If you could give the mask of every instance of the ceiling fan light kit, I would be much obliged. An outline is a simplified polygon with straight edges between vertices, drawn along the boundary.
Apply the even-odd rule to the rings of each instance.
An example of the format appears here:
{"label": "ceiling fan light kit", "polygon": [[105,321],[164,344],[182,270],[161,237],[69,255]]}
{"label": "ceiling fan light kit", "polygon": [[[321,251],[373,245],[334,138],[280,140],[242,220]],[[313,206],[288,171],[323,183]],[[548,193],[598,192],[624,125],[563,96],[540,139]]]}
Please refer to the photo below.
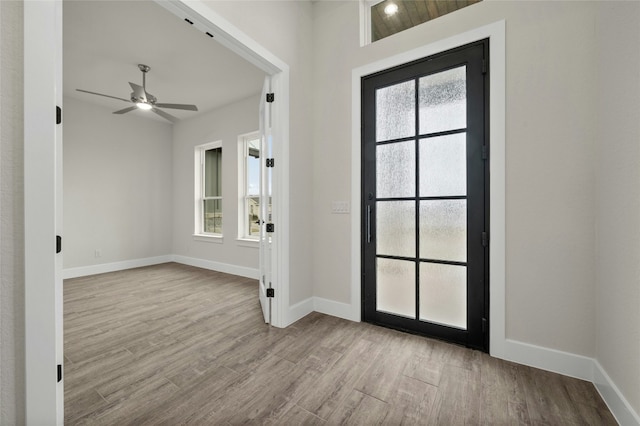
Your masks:
{"label": "ceiling fan light kit", "polygon": [[164,108],[194,111],[199,111],[195,105],[187,104],[157,103],[157,98],[146,91],[146,73],[150,71],[150,67],[143,64],[138,64],[138,68],[142,73],[142,86],[129,82],[129,84],[133,91],[130,95],[130,100],[126,99],[80,89],[75,89],[78,91],[91,94],[120,100],[134,104],[134,106],[113,112],[113,114],[123,114],[137,109],[144,110],[150,110],[167,120],[175,123],[178,119],[170,114],[159,108]]}

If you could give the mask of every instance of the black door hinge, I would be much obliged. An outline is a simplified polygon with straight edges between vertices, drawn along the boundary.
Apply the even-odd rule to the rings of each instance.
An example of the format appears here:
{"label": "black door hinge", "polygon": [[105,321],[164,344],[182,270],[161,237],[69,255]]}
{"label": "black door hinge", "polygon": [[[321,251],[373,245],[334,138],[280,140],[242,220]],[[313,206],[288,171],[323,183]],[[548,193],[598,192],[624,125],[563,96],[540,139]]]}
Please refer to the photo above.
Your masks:
{"label": "black door hinge", "polygon": [[60,382],[62,379],[62,366],[63,365],[59,364],[57,366],[57,382]]}
{"label": "black door hinge", "polygon": [[482,232],[482,245],[483,247],[487,247],[488,245],[488,237],[487,232]]}
{"label": "black door hinge", "polygon": [[271,168],[275,167],[274,166],[274,158],[267,158],[266,161],[266,167]]}
{"label": "black door hinge", "polygon": [[275,228],[275,225],[272,223],[267,223],[266,226],[266,232],[269,233],[273,233]]}
{"label": "black door hinge", "polygon": [[482,74],[486,74],[487,70],[487,63],[486,59],[483,59],[482,64]]}
{"label": "black door hinge", "polygon": [[56,237],[56,254],[60,253],[62,249],[62,237],[58,235]]}
{"label": "black door hinge", "polygon": [[486,145],[483,145],[482,148],[482,158],[483,160],[487,160],[488,158],[488,149]]}
{"label": "black door hinge", "polygon": [[61,124],[62,120],[62,111],[60,107],[58,106],[56,106],[56,124]]}
{"label": "black door hinge", "polygon": [[272,288],[267,288],[266,291],[266,295],[268,298],[272,298],[275,297],[275,290]]}
{"label": "black door hinge", "polygon": [[487,322],[486,318],[482,318],[482,332],[485,333],[487,332]]}
{"label": "black door hinge", "polygon": [[269,103],[273,103],[275,99],[275,94],[273,93],[267,93],[266,96],[266,102]]}

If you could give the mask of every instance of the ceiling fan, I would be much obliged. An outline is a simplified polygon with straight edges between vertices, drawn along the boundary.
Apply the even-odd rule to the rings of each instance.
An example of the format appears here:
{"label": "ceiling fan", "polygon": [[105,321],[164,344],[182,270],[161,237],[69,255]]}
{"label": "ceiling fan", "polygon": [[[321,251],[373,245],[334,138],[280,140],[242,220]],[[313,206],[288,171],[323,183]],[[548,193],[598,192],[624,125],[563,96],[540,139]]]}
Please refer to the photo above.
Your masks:
{"label": "ceiling fan", "polygon": [[177,118],[161,110],[160,108],[165,108],[194,111],[199,111],[195,105],[187,104],[158,103],[156,97],[146,91],[146,73],[150,71],[150,67],[140,63],[138,67],[142,73],[142,86],[129,82],[133,91],[130,95],[130,99],[126,99],[80,89],[76,89],[77,91],[120,100],[132,103],[135,105],[113,112],[113,114],[123,114],[138,109],[145,110],[149,110],[172,122],[177,122]]}

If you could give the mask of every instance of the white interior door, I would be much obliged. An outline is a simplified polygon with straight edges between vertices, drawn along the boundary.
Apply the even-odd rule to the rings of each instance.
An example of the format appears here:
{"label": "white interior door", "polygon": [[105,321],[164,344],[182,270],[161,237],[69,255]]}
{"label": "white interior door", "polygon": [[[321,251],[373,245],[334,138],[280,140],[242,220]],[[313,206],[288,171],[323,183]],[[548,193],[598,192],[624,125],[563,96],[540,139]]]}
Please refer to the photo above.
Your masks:
{"label": "white interior door", "polygon": [[271,92],[271,76],[266,76],[260,101],[260,130],[261,138],[260,155],[261,159],[260,164],[261,175],[260,186],[260,265],[259,298],[264,317],[266,323],[272,324],[271,311],[271,303],[273,296],[269,293],[273,292],[272,281],[272,231],[271,227],[273,223],[272,212],[273,142],[271,124],[271,103],[267,101],[267,94]]}

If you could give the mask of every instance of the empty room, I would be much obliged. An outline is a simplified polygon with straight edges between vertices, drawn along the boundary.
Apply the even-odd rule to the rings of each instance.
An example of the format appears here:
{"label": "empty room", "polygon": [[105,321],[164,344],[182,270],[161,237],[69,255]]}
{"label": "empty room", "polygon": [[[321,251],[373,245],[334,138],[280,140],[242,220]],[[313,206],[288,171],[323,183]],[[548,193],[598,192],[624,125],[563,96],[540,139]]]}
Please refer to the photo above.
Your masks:
{"label": "empty room", "polygon": [[1,424],[472,424],[640,424],[640,197],[639,192],[640,3],[611,1],[203,1],[55,2],[0,2],[1,151],[2,393]]}

